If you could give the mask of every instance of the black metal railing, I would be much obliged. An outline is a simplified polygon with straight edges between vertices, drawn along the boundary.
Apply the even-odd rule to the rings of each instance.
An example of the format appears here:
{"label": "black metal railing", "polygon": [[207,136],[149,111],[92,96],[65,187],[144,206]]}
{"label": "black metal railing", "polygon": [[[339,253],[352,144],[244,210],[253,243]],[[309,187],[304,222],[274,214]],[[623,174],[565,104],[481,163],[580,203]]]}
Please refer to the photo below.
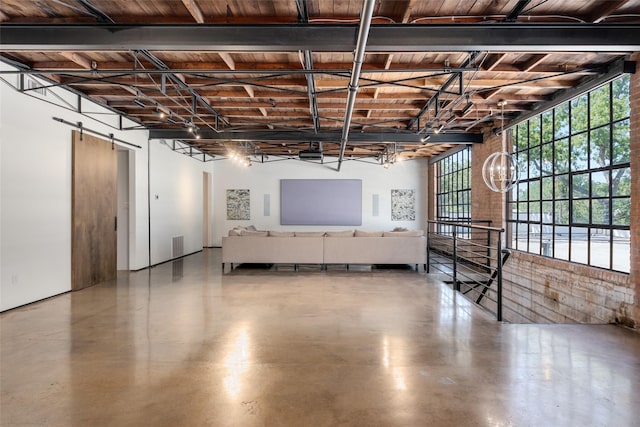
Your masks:
{"label": "black metal railing", "polygon": [[498,321],[502,321],[502,268],[510,254],[510,250],[502,248],[502,239],[505,229],[476,224],[490,224],[489,220],[468,220],[464,222],[434,221],[428,221],[427,230],[427,273],[436,272],[444,274],[449,280],[444,281],[452,284],[454,290],[460,292],[468,298],[494,314]]}

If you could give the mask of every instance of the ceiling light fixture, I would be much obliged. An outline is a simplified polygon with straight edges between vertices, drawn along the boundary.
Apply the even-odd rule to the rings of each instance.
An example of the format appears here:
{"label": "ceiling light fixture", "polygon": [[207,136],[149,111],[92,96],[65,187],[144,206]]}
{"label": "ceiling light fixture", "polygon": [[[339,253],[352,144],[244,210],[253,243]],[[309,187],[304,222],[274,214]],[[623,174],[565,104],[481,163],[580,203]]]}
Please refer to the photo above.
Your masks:
{"label": "ceiling light fixture", "polygon": [[461,111],[461,115],[465,115],[473,106],[474,104],[472,102],[468,102],[465,106]]}
{"label": "ceiling light fixture", "polygon": [[142,108],[146,108],[147,106],[146,104],[139,99],[137,98],[136,97],[133,101],[133,103],[137,105]]}
{"label": "ceiling light fixture", "polygon": [[506,134],[504,130],[504,106],[508,102],[501,100],[497,105],[502,108],[501,140],[502,144],[502,151],[494,153],[488,156],[484,163],[482,168],[483,180],[490,190],[496,192],[505,193],[515,186],[518,181],[518,174],[517,165],[513,156],[508,152],[506,140]]}
{"label": "ceiling light fixture", "polygon": [[166,115],[164,111],[162,110],[157,106],[155,107],[154,113],[158,118],[163,119],[164,119]]}

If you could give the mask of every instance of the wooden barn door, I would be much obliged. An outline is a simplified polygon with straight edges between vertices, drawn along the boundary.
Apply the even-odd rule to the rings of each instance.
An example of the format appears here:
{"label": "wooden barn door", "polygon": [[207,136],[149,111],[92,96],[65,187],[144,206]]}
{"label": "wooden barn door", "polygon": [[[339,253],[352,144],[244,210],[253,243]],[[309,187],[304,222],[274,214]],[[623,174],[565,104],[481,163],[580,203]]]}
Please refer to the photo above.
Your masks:
{"label": "wooden barn door", "polygon": [[117,266],[117,234],[116,230],[117,204],[117,149],[108,141],[73,130],[72,146],[72,290],[77,290],[116,278]]}

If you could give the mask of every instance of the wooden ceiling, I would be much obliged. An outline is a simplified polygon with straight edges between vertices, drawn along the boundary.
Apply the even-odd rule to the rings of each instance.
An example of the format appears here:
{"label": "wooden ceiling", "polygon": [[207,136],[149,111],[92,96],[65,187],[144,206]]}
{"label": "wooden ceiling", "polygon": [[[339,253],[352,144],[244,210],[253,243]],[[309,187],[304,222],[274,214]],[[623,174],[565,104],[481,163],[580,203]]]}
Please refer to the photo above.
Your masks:
{"label": "wooden ceiling", "polygon": [[[612,72],[612,67],[633,50],[633,43],[613,43],[620,33],[638,35],[640,0],[615,1],[517,0],[371,0],[372,14],[359,76],[355,81],[352,114],[347,112],[358,32],[366,17],[363,1],[331,0],[151,0],[3,0],[0,4],[0,59],[20,66],[22,71],[70,88],[150,129],[153,137],[178,140],[199,152],[225,157],[231,148],[240,148],[250,154],[296,157],[301,150],[322,150],[325,156],[343,156],[381,161],[389,156],[432,157],[458,144],[482,141],[481,133],[501,125],[503,111],[506,122],[535,110],[579,85]],[[605,42],[593,41],[601,30]]]}

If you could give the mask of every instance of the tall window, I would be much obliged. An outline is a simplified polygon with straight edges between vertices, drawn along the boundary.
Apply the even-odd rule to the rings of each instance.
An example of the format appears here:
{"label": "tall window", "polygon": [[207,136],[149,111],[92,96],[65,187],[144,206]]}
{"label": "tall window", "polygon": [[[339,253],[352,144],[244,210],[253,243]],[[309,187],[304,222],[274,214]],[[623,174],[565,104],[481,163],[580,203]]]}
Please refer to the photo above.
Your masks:
{"label": "tall window", "polygon": [[524,251],[617,271],[630,272],[630,130],[629,77],[625,76],[516,126],[514,133],[514,153],[517,160],[520,182],[511,192],[508,205],[511,241],[512,248]]}
{"label": "tall window", "polygon": [[437,219],[448,221],[465,221],[470,220],[471,196],[471,187],[470,183],[471,167],[471,151],[470,146],[466,148],[441,159],[435,163],[436,171],[437,192],[436,197]]}

